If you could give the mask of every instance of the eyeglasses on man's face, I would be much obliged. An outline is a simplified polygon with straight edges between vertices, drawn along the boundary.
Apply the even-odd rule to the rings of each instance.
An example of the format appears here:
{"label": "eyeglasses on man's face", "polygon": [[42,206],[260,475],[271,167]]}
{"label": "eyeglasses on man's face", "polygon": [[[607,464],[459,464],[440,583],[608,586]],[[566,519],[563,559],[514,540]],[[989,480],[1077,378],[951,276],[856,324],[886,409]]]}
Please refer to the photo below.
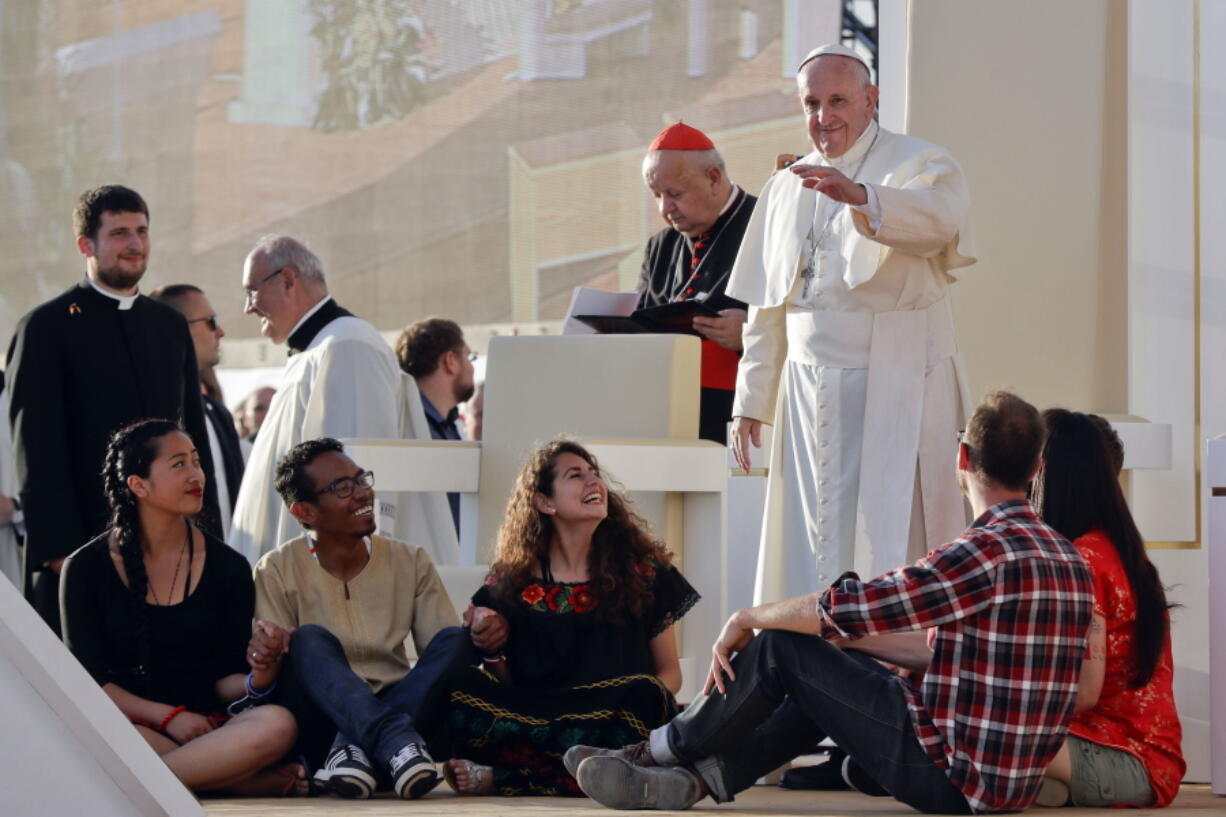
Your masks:
{"label": "eyeglasses on man's face", "polygon": [[245,303],[249,303],[253,302],[261,288],[275,277],[284,271],[284,266],[276,270],[264,278],[259,282],[253,286],[243,288],[245,299]]}
{"label": "eyeglasses on man's face", "polygon": [[375,475],[370,470],[362,470],[354,477],[341,477],[315,493],[316,498],[327,493],[333,493],[338,499],[346,499],[352,496],[358,485],[373,489],[375,482]]}
{"label": "eyeglasses on man's face", "polygon": [[216,314],[213,314],[208,316],[189,320],[187,322],[189,325],[200,322],[206,322],[207,326],[210,331],[217,332],[219,325]]}

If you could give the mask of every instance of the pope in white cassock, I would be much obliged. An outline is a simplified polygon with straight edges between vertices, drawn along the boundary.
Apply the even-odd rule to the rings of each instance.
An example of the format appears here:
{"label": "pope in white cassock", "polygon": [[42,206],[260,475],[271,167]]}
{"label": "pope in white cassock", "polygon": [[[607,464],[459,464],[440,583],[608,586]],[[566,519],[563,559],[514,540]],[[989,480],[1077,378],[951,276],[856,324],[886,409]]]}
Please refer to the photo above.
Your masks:
{"label": "pope in white cassock", "polygon": [[[402,373],[389,345],[372,325],[342,308],[329,294],[321,261],[300,242],[285,236],[266,236],[257,243],[244,264],[245,312],[261,317],[261,333],[277,344],[286,343],[290,357],[251,452],[235,507],[228,543],[254,563],[265,553],[303,533],[299,523],[291,516],[273,484],[277,464],[298,442],[323,437],[346,439],[392,439],[424,436],[414,431],[427,428],[416,388]],[[437,564],[458,562],[458,544],[444,494],[392,494],[389,502],[381,497],[380,526],[391,535],[426,549]]]}
{"label": "pope in white cassock", "polygon": [[766,504],[755,595],[756,604],[802,595],[826,586],[847,569],[874,576],[912,560],[963,532],[967,519],[954,468],[957,435],[968,403],[948,294],[958,270],[976,261],[968,225],[969,193],[960,165],[944,148],[881,128],[875,120],[878,91],[861,56],[842,45],[815,48],[798,67],[798,87],[814,151],[767,180],[745,236],[726,292],[750,305],[736,387],[732,436],[737,461],[748,470],[749,442],[759,446],[761,424],[773,424]]}

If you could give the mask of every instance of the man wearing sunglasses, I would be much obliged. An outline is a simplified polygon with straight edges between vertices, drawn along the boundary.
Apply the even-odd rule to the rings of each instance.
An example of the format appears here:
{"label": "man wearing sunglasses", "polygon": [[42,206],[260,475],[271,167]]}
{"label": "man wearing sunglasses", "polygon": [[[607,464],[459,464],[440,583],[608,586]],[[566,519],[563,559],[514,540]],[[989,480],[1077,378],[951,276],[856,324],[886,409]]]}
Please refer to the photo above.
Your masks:
{"label": "man wearing sunglasses", "polygon": [[[437,775],[431,754],[446,760],[445,719],[450,675],[461,666],[477,661],[477,649],[489,654],[499,651],[506,640],[506,620],[491,611],[474,612],[471,629],[463,629],[436,570],[425,550],[375,534],[374,475],[347,457],[340,442],[325,438],[299,443],[278,465],[275,485],[287,508],[309,533],[263,555],[255,569],[257,630],[247,654],[252,667],[265,668],[287,656],[287,669],[280,674],[279,700],[294,712],[299,724],[299,748],[316,771],[315,782],[339,797],[367,799],[382,783],[404,799],[418,798],[436,785]],[[404,644],[411,636],[419,658],[411,671]]]}
{"label": "man wearing sunglasses", "polygon": [[215,370],[221,359],[220,341],[225,334],[207,297],[201,289],[191,284],[173,284],[159,287],[150,293],[150,297],[179,311],[187,321],[193,343],[206,415],[209,446],[214,470],[207,476],[217,487],[220,523],[222,532],[228,531],[244,468],[244,459],[234,419],[225,405]]}

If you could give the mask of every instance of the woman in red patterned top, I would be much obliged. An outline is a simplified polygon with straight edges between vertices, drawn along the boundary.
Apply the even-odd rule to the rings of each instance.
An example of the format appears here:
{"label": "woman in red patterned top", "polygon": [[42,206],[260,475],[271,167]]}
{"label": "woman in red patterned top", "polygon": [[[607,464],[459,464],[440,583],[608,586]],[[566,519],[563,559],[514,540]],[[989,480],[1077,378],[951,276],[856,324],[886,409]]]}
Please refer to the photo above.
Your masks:
{"label": "woman in red patterned top", "polygon": [[1117,435],[1102,418],[1055,408],[1043,414],[1048,433],[1043,468],[1035,482],[1035,504],[1044,520],[1076,545],[1094,575],[1095,607],[1070,736],[1048,769],[1039,805],[1110,806],[1166,806],[1174,799],[1186,767],[1181,754],[1181,729],[1173,698],[1168,606],[1163,587],[1130,513],[1118,481],[1124,451]]}

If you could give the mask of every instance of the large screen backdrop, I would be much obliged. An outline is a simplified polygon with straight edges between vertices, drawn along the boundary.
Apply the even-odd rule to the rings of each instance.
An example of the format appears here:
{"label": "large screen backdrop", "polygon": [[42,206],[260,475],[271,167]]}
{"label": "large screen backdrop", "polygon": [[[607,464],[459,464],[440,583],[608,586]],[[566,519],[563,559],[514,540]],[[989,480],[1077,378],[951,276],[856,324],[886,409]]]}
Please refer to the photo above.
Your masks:
{"label": "large screen backdrop", "polygon": [[77,195],[88,187],[116,181],[137,188],[150,202],[153,248],[146,286],[189,281],[205,289],[231,339],[256,335],[256,321],[241,316],[241,261],[260,234],[275,232],[299,236],[321,256],[338,300],[385,331],[430,314],[446,315],[466,325],[553,320],[562,315],[575,284],[628,289],[637,278],[643,242],[662,225],[641,183],[643,150],[663,124],[681,119],[708,132],[724,153],[733,179],[753,193],[762,187],[776,153],[800,151],[807,144],[791,71],[796,55],[836,32],[838,2],[778,0],[522,0],[21,0],[0,3],[0,329],[7,340],[22,313],[82,278],[83,263],[74,246],[70,214]]}

